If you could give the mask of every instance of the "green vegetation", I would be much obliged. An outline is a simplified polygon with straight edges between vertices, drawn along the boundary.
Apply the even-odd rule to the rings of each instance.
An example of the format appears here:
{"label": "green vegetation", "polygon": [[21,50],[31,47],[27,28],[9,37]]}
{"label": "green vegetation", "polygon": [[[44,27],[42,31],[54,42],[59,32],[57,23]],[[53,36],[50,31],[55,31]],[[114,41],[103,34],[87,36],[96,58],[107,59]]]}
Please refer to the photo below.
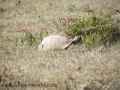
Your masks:
{"label": "green vegetation", "polygon": [[[34,45],[39,42],[38,41],[42,41],[45,36],[48,34],[46,32],[40,31],[40,33],[35,33],[34,35],[33,32],[27,32],[23,34],[20,39],[20,41],[22,45]],[[18,41],[16,43],[17,44]],[[18,40],[18,39],[17,39]],[[25,44],[26,43],[26,44]]]}
{"label": "green vegetation", "polygon": [[85,14],[85,15],[80,17],[76,16],[75,18],[71,17],[67,18],[68,19],[63,19],[62,17],[61,22],[64,26],[63,27],[63,31],[69,35],[73,37],[78,36],[76,35],[81,35],[81,43],[83,43],[95,45],[97,44],[97,45],[101,43],[101,42],[110,41],[115,41],[116,36],[115,38],[116,35],[117,37],[118,29],[118,23],[114,22],[114,20],[111,16],[111,14],[104,14],[106,15],[101,14],[97,14],[94,12],[93,12],[89,14]]}

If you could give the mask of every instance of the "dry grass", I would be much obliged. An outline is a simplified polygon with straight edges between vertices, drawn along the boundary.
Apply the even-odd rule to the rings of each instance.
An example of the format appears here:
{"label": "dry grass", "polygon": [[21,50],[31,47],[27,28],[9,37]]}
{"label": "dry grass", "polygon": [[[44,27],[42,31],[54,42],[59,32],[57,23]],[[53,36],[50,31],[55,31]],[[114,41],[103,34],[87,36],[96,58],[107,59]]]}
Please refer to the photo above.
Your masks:
{"label": "dry grass", "polygon": [[[60,50],[44,52],[39,52],[37,49],[38,45],[41,41],[38,37],[41,31],[45,32],[47,31],[48,33],[61,30],[61,27],[59,22],[59,18],[70,15],[81,15],[85,13],[84,10],[90,9],[94,10],[94,9],[99,11],[101,9],[107,12],[112,11],[106,8],[114,8],[114,10],[120,10],[120,4],[119,0],[90,0],[92,1],[86,0],[82,1],[82,0],[52,0],[51,1],[47,0],[44,1],[40,0],[21,0],[21,2],[18,0],[0,0],[0,12],[1,10],[0,19],[0,85],[3,84],[15,83],[19,82],[22,84],[37,84],[44,83],[57,85],[58,86],[48,87],[4,87],[0,86],[1,90],[39,90],[119,90],[120,86],[120,64],[119,66],[120,60],[120,41],[114,43],[110,45],[107,45],[107,47],[99,46],[92,48],[88,48],[84,45],[78,44],[73,45],[69,48],[65,50]],[[29,31],[35,36],[37,41],[33,45],[23,44],[20,41],[27,31]],[[117,16],[119,15],[119,12],[115,12]]]}

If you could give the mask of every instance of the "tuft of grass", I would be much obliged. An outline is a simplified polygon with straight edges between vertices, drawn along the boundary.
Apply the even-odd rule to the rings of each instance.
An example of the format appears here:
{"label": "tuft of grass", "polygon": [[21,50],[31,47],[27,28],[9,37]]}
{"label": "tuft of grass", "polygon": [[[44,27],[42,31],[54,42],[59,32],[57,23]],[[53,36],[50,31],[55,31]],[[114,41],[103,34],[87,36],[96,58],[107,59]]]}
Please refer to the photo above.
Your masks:
{"label": "tuft of grass", "polygon": [[[20,38],[20,42],[23,46],[25,44],[28,45],[34,45],[38,42],[43,40],[42,39],[48,34],[44,31],[40,31],[40,33],[36,32],[35,33],[31,32],[25,32]],[[17,37],[15,42],[16,44],[16,46],[19,41],[19,39]]]}
{"label": "tuft of grass", "polygon": [[25,36],[21,38],[21,42],[23,45],[25,41],[26,42],[30,45],[31,45],[35,42],[35,38],[32,33],[25,33]]}
{"label": "tuft of grass", "polygon": [[63,31],[67,34],[73,37],[78,36],[76,35],[81,35],[81,43],[84,43],[89,45],[93,44],[92,45],[94,44],[95,45],[102,43],[100,42],[110,41],[110,42],[115,40],[115,37],[117,33],[118,29],[118,23],[115,23],[113,18],[112,20],[111,14],[107,13],[108,14],[103,14],[103,12],[97,13],[93,12],[91,13],[85,14],[84,16],[78,17],[80,16],[65,18],[63,18],[60,20],[63,26]]}

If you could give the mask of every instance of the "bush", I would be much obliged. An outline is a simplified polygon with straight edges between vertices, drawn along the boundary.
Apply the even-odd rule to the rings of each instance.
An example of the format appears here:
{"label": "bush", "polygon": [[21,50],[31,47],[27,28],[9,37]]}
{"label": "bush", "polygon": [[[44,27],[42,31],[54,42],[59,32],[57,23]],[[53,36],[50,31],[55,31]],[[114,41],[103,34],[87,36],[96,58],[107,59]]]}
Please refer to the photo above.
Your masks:
{"label": "bush", "polygon": [[110,14],[106,14],[100,13],[99,14],[92,12],[93,13],[85,14],[86,15],[80,17],[78,16],[74,16],[76,17],[71,16],[66,18],[61,18],[60,20],[63,27],[63,30],[64,32],[72,37],[74,37],[78,35],[81,35],[81,43],[92,44],[100,44],[101,42],[110,41],[114,41],[115,39],[115,37],[117,33],[118,27],[118,23],[115,23]]}

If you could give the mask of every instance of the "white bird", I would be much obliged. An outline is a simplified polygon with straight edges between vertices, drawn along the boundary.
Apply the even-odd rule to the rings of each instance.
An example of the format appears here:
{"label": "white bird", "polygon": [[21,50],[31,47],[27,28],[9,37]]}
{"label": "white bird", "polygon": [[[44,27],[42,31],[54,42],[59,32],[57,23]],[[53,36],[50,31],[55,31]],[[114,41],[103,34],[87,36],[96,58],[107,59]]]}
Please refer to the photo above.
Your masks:
{"label": "white bird", "polygon": [[58,49],[64,49],[71,45],[72,43],[78,41],[80,38],[80,36],[75,36],[77,37],[72,38],[63,32],[55,32],[45,37],[42,41],[38,47],[38,50],[41,51],[55,50]]}

